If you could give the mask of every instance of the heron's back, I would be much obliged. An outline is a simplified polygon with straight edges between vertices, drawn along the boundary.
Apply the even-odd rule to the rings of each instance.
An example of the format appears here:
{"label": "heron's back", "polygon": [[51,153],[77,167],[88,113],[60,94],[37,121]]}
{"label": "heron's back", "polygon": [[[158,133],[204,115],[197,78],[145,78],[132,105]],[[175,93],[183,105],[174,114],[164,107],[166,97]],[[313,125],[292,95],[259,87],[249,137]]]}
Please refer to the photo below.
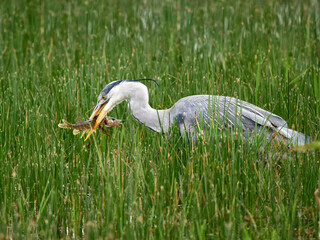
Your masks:
{"label": "heron's back", "polygon": [[[194,134],[195,126],[203,125],[205,129],[211,129],[213,125],[217,125],[220,131],[227,128],[232,130],[239,129],[243,132],[244,139],[246,140],[254,134],[252,133],[265,134],[268,139],[275,133],[277,133],[285,139],[293,139],[299,144],[308,140],[304,135],[292,130],[288,131],[287,124],[285,120],[278,116],[249,103],[232,97],[208,95],[193,95],[180,99],[170,110],[170,121],[173,123],[178,124],[182,135],[186,132]],[[298,137],[302,139],[301,140],[294,139]]]}

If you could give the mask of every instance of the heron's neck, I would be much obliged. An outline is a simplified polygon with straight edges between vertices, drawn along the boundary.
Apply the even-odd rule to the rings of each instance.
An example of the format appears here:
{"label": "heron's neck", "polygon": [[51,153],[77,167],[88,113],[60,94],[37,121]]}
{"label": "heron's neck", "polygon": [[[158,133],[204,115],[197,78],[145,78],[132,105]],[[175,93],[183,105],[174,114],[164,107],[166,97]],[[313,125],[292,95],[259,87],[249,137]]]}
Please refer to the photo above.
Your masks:
{"label": "heron's neck", "polygon": [[169,115],[169,109],[163,110],[158,110],[154,109],[149,105],[148,92],[147,88],[142,84],[138,84],[134,86],[136,87],[135,91],[130,91],[129,97],[129,107],[135,119],[139,121],[142,124],[150,128],[155,131],[160,132],[167,132],[169,128],[170,124]]}

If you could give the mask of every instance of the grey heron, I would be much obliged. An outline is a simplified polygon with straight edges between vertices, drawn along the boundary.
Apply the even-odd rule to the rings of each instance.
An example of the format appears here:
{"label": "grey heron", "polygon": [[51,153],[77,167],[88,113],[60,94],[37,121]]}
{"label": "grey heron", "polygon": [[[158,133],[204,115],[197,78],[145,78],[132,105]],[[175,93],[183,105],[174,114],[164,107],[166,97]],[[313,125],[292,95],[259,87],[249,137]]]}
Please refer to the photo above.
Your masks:
{"label": "grey heron", "polygon": [[[130,110],[133,116],[137,121],[156,132],[161,132],[165,133],[169,131],[170,127],[175,126],[179,128],[181,135],[188,134],[193,138],[198,126],[198,122],[202,117],[205,128],[217,123],[217,126],[222,129],[226,128],[233,129],[237,128],[241,129],[244,139],[247,140],[255,133],[259,133],[264,129],[267,140],[271,138],[275,134],[286,142],[290,142],[291,145],[302,145],[311,141],[311,138],[294,130],[288,128],[286,121],[282,118],[274,114],[247,102],[232,97],[209,95],[193,95],[179,99],[170,109],[159,110],[152,108],[149,104],[148,88],[139,81],[146,80],[156,81],[152,79],[139,79],[137,80],[119,80],[111,82],[104,87],[99,95],[97,103],[90,118],[91,120],[98,115],[96,122],[92,130],[98,126],[108,112],[123,101],[128,100]],[[91,130],[87,138],[92,134]]]}

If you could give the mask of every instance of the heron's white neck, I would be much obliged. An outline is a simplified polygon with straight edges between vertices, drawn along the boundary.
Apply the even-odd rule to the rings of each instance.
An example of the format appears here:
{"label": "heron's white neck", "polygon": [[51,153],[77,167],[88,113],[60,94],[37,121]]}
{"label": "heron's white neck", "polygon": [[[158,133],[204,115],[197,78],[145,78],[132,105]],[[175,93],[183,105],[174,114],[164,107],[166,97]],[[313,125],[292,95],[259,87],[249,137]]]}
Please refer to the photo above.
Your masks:
{"label": "heron's white neck", "polygon": [[154,109],[149,105],[149,101],[148,90],[146,86],[140,83],[136,82],[129,82],[128,87],[127,97],[129,100],[129,108],[133,115],[136,120],[155,131],[160,132],[167,132],[170,126],[169,111],[168,109],[164,110],[158,110]]}

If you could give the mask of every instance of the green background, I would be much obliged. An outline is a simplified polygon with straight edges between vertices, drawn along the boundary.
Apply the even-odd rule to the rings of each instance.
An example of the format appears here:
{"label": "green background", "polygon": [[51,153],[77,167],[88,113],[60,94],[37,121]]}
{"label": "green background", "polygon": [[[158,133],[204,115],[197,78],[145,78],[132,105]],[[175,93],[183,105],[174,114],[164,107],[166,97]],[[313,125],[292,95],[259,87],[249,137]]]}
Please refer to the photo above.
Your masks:
{"label": "green background", "polygon": [[87,119],[102,88],[108,83],[117,79],[153,78],[158,80],[160,88],[152,83],[145,83],[149,89],[151,106],[159,109],[168,108],[180,98],[194,94],[211,94],[233,96],[257,105],[284,118],[290,127],[318,139],[320,116],[320,78],[319,67],[320,45],[320,5],[318,1],[279,1],[275,0],[259,1],[101,1],[33,1],[3,0],[0,7],[0,239],[36,238],[137,239],[165,238],[177,239],[275,239],[318,238],[320,233],[319,213],[313,193],[320,183],[319,152],[299,154],[287,149],[270,149],[260,152],[256,142],[247,145],[238,140],[231,142],[228,136],[212,142],[203,141],[196,145],[186,143],[174,129],[169,136],[163,136],[141,126],[131,115],[125,103],[115,108],[109,115],[123,120],[123,127],[109,129],[112,138],[98,133],[86,141],[68,131],[56,127],[62,118],[74,123],[77,117]]}

